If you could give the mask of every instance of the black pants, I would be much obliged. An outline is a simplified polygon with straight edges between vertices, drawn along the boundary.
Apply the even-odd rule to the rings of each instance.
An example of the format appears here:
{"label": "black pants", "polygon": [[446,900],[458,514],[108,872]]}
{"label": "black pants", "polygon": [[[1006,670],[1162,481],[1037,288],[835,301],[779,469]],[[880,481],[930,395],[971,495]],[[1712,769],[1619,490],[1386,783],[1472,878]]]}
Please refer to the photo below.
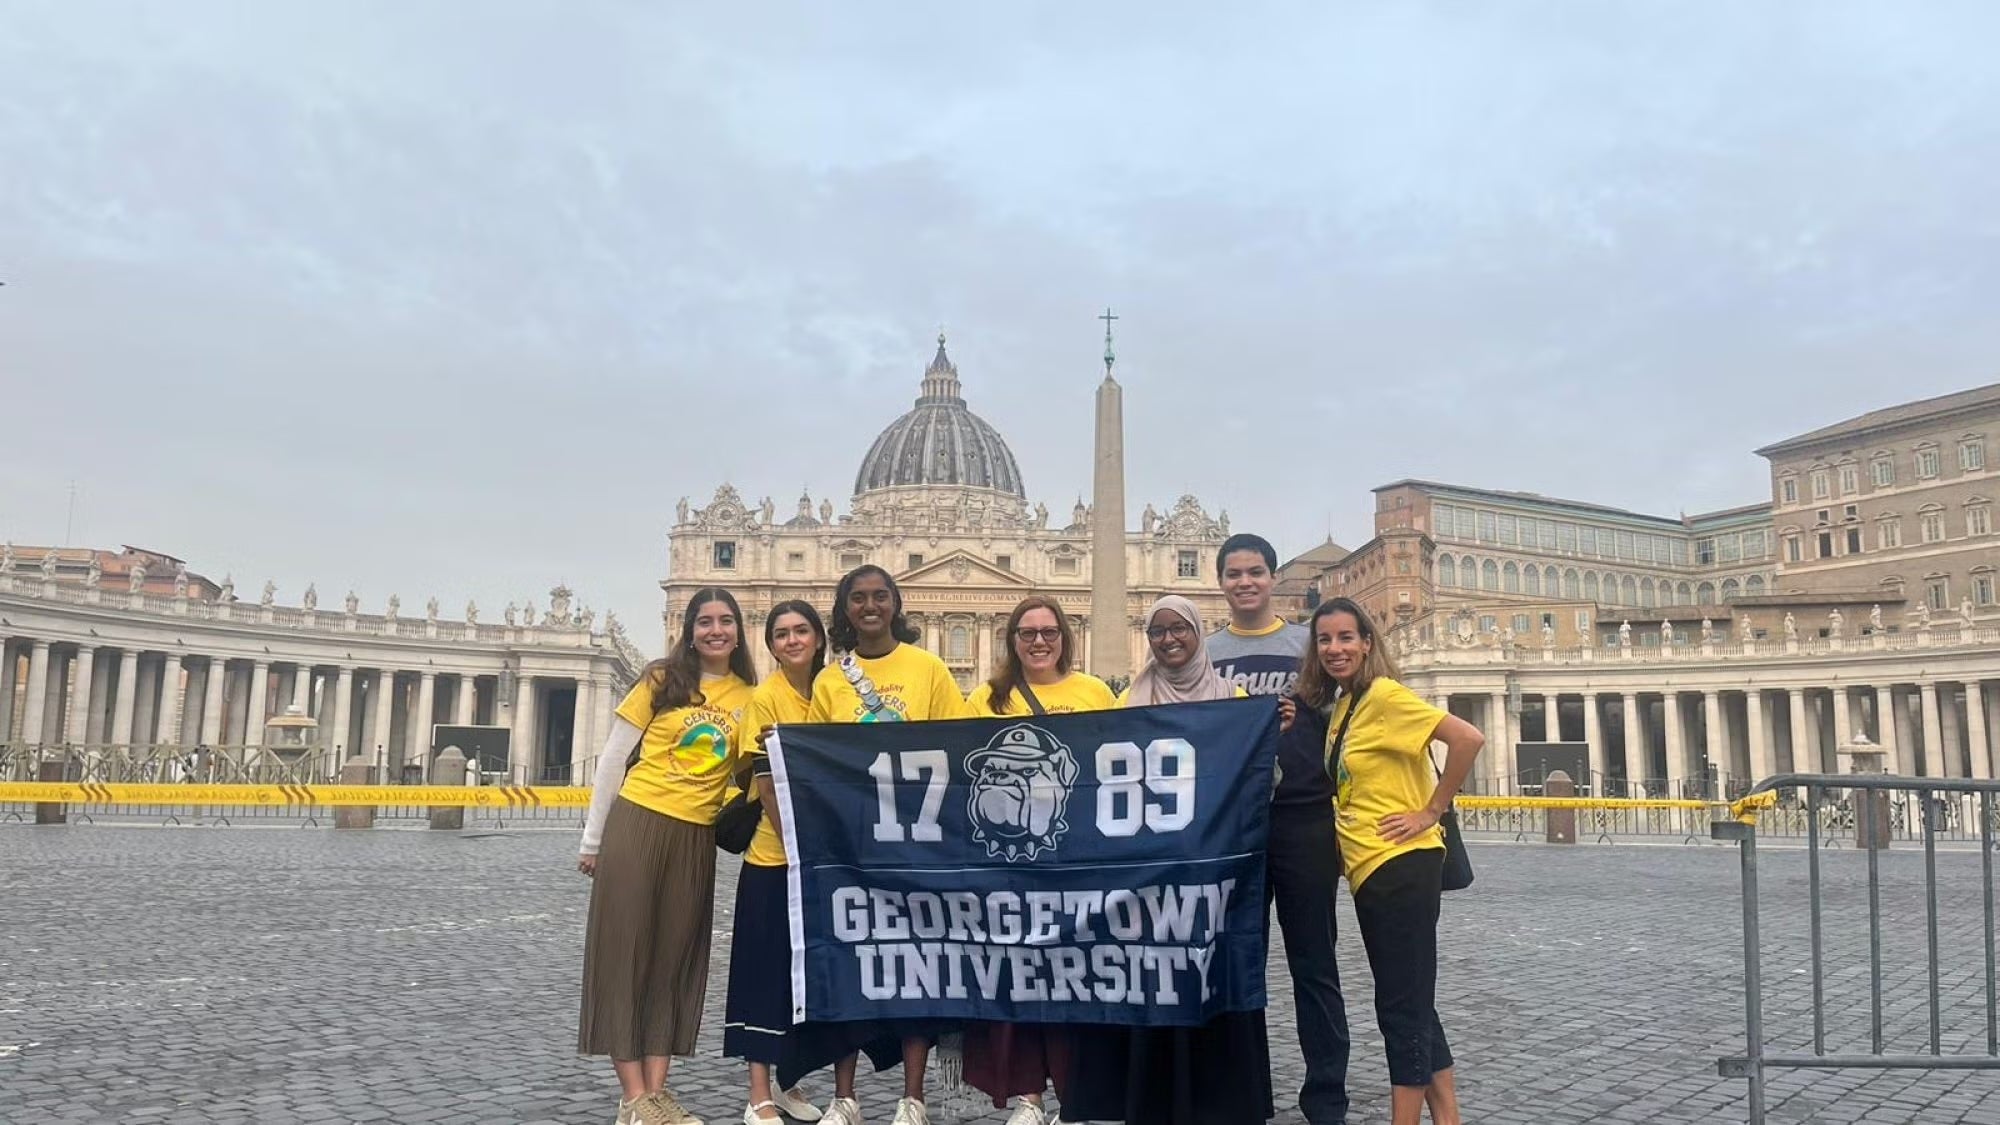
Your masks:
{"label": "black pants", "polygon": [[1443,848],[1430,848],[1398,855],[1372,872],[1353,895],[1357,919],[1375,981],[1375,1004],[1392,1085],[1414,1088],[1428,1085],[1434,1072],[1453,1067],[1453,1059],[1435,1005],[1437,965],[1437,924],[1440,912]]}
{"label": "black pants", "polygon": [[1346,1086],[1350,1039],[1335,950],[1335,901],[1340,875],[1340,854],[1331,802],[1272,807],[1267,858],[1266,906],[1275,900],[1292,979],[1299,1042],[1306,1066],[1306,1080],[1299,1093],[1299,1108],[1310,1125],[1339,1125],[1346,1120],[1349,1104]]}

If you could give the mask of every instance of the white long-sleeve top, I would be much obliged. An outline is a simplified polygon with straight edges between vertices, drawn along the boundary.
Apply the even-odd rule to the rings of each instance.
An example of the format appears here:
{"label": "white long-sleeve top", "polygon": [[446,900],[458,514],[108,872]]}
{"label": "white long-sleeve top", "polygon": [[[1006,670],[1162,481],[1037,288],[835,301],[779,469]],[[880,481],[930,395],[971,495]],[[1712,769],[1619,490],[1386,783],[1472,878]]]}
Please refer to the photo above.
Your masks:
{"label": "white long-sleeve top", "polygon": [[627,759],[643,737],[643,730],[622,717],[614,717],[611,731],[601,751],[594,774],[592,799],[579,848],[580,855],[593,856],[598,854],[606,822],[625,779]]}

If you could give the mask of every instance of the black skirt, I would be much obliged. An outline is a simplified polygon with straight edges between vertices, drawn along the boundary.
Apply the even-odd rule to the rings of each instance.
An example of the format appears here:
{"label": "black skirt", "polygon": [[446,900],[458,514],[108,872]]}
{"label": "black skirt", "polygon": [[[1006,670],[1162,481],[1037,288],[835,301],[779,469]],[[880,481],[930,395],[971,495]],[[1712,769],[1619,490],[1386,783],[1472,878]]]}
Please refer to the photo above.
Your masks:
{"label": "black skirt", "polygon": [[745,861],[738,876],[731,945],[723,1041],[723,1055],[759,1063],[784,1064],[790,1060],[786,1050],[792,1028],[791,959],[787,905],[787,868],[753,865]]}
{"label": "black skirt", "polygon": [[1060,1093],[1062,1118],[1069,1120],[1158,1125],[1260,1125],[1275,1115],[1264,1013],[1260,1011],[1226,1013],[1197,1028],[1129,1028],[1101,1025],[1074,1026],[1075,1054],[1068,1088]]}

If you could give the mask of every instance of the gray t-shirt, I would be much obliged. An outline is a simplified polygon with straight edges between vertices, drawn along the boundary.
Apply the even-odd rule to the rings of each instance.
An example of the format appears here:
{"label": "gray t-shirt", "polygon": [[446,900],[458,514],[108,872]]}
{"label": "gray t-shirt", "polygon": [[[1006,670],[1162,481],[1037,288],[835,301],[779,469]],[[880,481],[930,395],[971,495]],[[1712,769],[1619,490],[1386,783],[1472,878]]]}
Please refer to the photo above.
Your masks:
{"label": "gray t-shirt", "polygon": [[[1306,627],[1287,621],[1278,630],[1262,635],[1242,635],[1226,627],[1205,639],[1212,665],[1225,680],[1254,696],[1282,695],[1292,691],[1310,640]],[[1326,774],[1323,761],[1324,721],[1304,707],[1291,730],[1281,736],[1278,757],[1281,777],[1273,803],[1285,805],[1332,800],[1334,786]]]}

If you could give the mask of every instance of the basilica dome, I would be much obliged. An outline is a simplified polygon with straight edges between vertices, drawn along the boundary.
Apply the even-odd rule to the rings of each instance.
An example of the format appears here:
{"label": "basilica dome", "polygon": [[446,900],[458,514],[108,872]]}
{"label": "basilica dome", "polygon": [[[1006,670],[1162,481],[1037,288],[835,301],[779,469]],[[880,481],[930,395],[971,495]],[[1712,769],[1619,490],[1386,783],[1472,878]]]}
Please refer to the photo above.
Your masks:
{"label": "basilica dome", "polygon": [[944,336],[940,335],[936,354],[925,373],[920,394],[912,410],[895,420],[878,436],[862,462],[855,484],[856,497],[881,490],[920,487],[984,488],[1025,499],[1017,461],[996,429],[968,409],[961,395],[958,373],[946,353]]}

